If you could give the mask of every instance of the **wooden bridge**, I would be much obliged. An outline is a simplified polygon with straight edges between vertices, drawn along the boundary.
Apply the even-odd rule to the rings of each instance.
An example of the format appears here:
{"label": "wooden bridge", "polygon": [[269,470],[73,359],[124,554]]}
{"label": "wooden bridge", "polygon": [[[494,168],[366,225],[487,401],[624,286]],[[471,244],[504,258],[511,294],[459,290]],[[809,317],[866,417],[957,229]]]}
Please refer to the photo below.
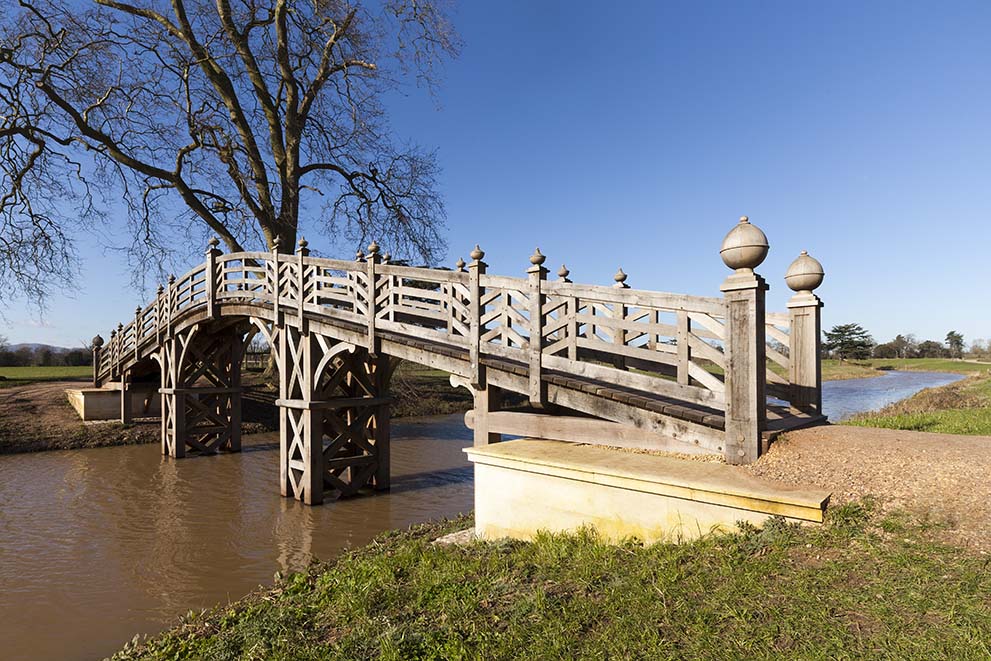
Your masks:
{"label": "wooden bridge", "polygon": [[[765,313],[765,280],[754,271],[769,250],[763,233],[744,218],[727,236],[720,255],[733,272],[721,286],[722,297],[704,297],[630,289],[621,269],[612,286],[576,284],[563,266],[552,281],[537,249],[523,279],[489,274],[478,247],[452,271],[391,264],[374,243],[353,262],[311,257],[304,239],[295,254],[259,252],[220,253],[213,238],[203,263],[169,284],[127,324],[120,324],[107,341],[95,338],[94,385],[121,389],[122,419],[131,415],[130,399],[149,378],[158,381],[162,405],[162,450],[170,456],[240,450],[240,363],[248,338],[260,332],[274,349],[279,376],[281,492],[310,504],[322,502],[325,490],[346,496],[364,487],[389,487],[389,380],[399,358],[451,373],[452,384],[470,389],[475,407],[465,416],[477,446],[498,441],[501,434],[608,445],[724,455],[728,463],[754,462],[774,432],[821,421],[820,301],[812,292],[822,280],[822,266],[803,253],[792,265],[785,279],[796,292],[786,313]],[[502,410],[502,392],[521,393],[529,402],[523,409]]]}

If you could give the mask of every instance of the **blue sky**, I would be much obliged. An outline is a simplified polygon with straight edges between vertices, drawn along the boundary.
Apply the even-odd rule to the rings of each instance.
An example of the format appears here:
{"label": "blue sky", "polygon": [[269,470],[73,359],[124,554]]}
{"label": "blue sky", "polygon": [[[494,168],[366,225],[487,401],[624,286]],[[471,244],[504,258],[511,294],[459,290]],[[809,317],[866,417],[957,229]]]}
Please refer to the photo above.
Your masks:
{"label": "blue sky", "polygon": [[[824,263],[824,327],[856,320],[883,342],[899,332],[940,339],[952,328],[971,339],[991,337],[991,298],[987,276],[991,221],[991,3],[639,2],[625,3],[533,2],[464,2],[453,17],[465,43],[461,57],[449,65],[436,100],[412,88],[390,100],[395,133],[437,150],[448,213],[449,264],[480,242],[492,272],[522,275],[535,245],[547,256],[553,271],[566,262],[575,281],[608,284],[620,265],[634,287],[714,296],[727,272],[717,254],[723,236],[743,213],[768,234],[772,252],[759,270],[770,283],[769,309],[783,309],[789,293],[781,278],[790,261],[804,248]],[[54,296],[41,323],[16,302],[1,333],[14,342],[37,341],[70,346],[129,318],[146,293],[131,291],[124,261],[81,236],[81,288],[73,298]],[[329,243],[307,227],[307,238],[318,248]],[[201,258],[204,246],[190,246],[191,264]]]}

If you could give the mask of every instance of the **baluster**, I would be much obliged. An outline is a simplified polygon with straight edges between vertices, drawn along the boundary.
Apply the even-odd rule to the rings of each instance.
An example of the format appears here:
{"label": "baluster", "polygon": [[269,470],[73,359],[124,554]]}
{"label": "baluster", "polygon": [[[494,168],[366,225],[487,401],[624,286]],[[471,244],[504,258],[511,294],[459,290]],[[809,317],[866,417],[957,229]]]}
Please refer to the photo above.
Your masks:
{"label": "baluster", "polygon": [[546,388],[542,378],[543,321],[544,317],[543,311],[545,296],[542,292],[542,284],[546,279],[548,270],[542,266],[546,258],[536,247],[534,254],[530,258],[531,267],[527,269],[529,284],[529,395],[530,402],[535,406],[543,406],[546,400]]}

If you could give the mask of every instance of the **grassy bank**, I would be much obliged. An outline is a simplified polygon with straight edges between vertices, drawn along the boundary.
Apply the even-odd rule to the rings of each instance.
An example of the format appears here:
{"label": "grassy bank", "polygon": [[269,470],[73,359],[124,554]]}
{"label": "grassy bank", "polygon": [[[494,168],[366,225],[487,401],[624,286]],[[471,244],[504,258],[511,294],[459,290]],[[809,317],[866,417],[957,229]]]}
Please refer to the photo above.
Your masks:
{"label": "grassy bank", "polygon": [[189,617],[167,633],[119,652],[113,659],[492,659],[621,658],[986,659],[991,653],[991,579],[986,558],[930,541],[930,527],[905,515],[880,516],[861,504],[834,508],[825,527],[804,529],[781,522],[683,545],[605,546],[591,534],[543,537],[535,542],[474,543],[466,547],[437,547],[429,540],[469,523],[463,520],[388,535],[369,546],[280,581],[276,587],[212,611]]}
{"label": "grassy bank", "polygon": [[92,378],[93,367],[89,366],[62,367],[0,367],[0,388],[8,388],[38,382],[65,381],[84,381]]}
{"label": "grassy bank", "polygon": [[879,410],[856,415],[840,423],[849,425],[968,435],[991,435],[991,375],[976,376],[941,387],[926,389],[909,398],[889,405]]}
{"label": "grassy bank", "polygon": [[889,370],[919,371],[956,373],[968,375],[985,374],[991,371],[991,364],[967,362],[962,360],[942,359],[914,358],[912,359],[875,359],[859,361],[848,360],[842,361],[831,359],[823,360],[822,369],[824,380],[837,380],[878,376]]}

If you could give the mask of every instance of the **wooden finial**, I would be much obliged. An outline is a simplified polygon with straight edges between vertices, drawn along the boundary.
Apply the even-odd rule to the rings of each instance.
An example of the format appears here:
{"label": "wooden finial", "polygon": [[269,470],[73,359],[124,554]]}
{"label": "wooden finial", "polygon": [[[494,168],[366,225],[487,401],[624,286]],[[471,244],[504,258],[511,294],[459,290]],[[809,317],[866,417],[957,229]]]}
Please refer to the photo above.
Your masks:
{"label": "wooden finial", "polygon": [[471,251],[470,256],[474,261],[479,261],[485,256],[485,252],[482,250],[478,244],[476,244],[475,248]]}
{"label": "wooden finial", "polygon": [[99,334],[94,337],[92,341],[92,345],[96,348],[102,347],[104,344],[104,340]]}
{"label": "wooden finial", "polygon": [[391,260],[391,256],[392,257],[390,253],[387,252],[383,255],[382,260],[383,258],[383,263],[387,263]]}
{"label": "wooden finial", "polygon": [[308,246],[308,241],[304,238],[306,237],[301,237],[298,242],[298,247],[302,249],[306,249]]}
{"label": "wooden finial", "polygon": [[367,248],[369,254],[374,255],[379,252],[380,248],[376,241],[374,239]]}
{"label": "wooden finial", "polygon": [[629,286],[625,284],[625,282],[628,276],[620,267],[614,276],[614,280],[616,283],[614,286],[618,288],[626,288]]}
{"label": "wooden finial", "polygon": [[570,271],[563,263],[557,273],[558,277],[563,280],[566,280],[570,274]]}
{"label": "wooden finial", "polygon": [[218,238],[214,236],[208,240],[208,251],[217,251],[220,242]]}
{"label": "wooden finial", "polygon": [[169,285],[173,285],[175,283],[176,277],[174,274],[170,274],[168,279],[168,283]]}
{"label": "wooden finial", "polygon": [[278,252],[281,243],[281,239],[278,235],[273,238],[272,243],[272,249],[277,252]]}
{"label": "wooden finial", "polygon": [[364,258],[364,254],[362,250],[360,249],[359,248],[356,252],[355,257],[356,261],[362,261]]}
{"label": "wooden finial", "polygon": [[164,292],[164,286],[160,283],[157,288],[157,294],[160,295]]}
{"label": "wooden finial", "polygon": [[464,260],[460,257],[459,257],[455,265],[457,270],[460,272],[464,272],[466,264]]}
{"label": "wooden finial", "polygon": [[135,309],[135,313],[136,315],[141,313],[142,309],[142,308],[139,304]]}
{"label": "wooden finial", "polygon": [[540,251],[538,246],[530,258],[531,265],[538,266],[544,263],[546,258]]}

